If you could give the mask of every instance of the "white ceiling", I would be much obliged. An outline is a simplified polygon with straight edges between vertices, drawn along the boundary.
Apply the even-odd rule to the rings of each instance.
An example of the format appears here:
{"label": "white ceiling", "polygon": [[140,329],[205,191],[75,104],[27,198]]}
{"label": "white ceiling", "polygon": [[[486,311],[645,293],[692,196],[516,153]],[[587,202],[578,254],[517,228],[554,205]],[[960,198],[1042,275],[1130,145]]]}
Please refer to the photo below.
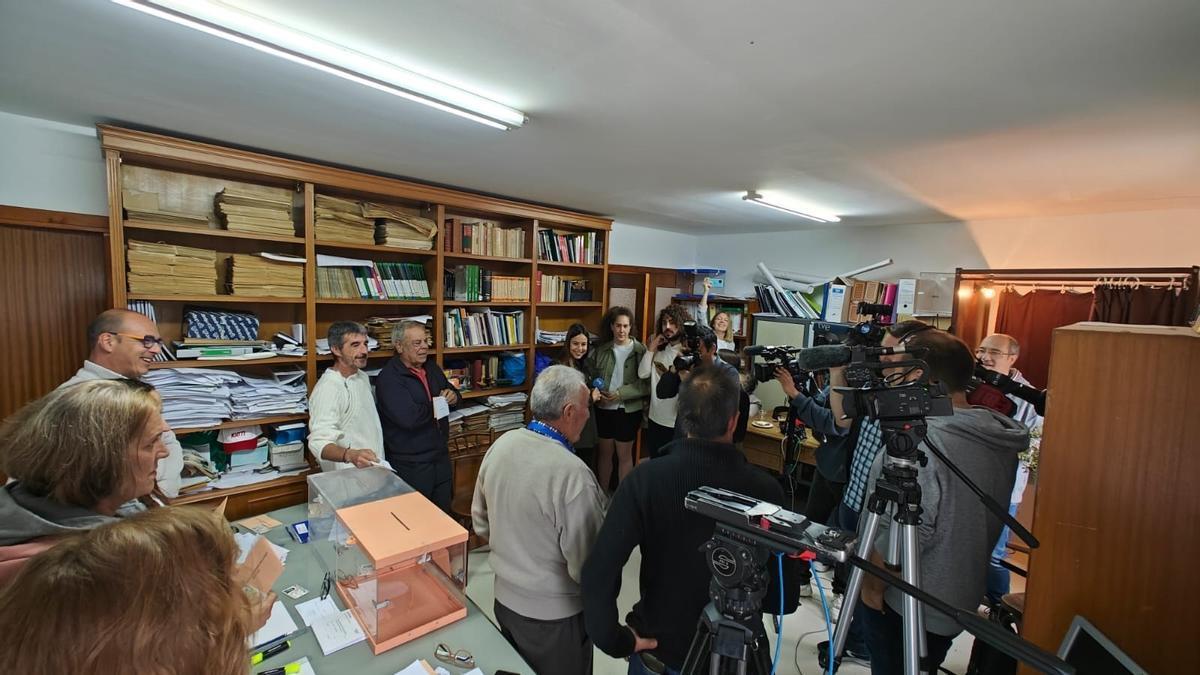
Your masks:
{"label": "white ceiling", "polygon": [[[715,0],[339,0],[230,0],[231,4],[470,89],[525,111],[531,119],[521,130],[499,132],[99,0],[0,0],[0,110],[80,124],[116,121],[614,216],[621,222],[704,234],[1137,210],[1200,205],[1200,3],[1196,0],[794,0],[735,2]],[[845,216],[841,225],[814,225],[740,201],[749,188],[788,195]]]}

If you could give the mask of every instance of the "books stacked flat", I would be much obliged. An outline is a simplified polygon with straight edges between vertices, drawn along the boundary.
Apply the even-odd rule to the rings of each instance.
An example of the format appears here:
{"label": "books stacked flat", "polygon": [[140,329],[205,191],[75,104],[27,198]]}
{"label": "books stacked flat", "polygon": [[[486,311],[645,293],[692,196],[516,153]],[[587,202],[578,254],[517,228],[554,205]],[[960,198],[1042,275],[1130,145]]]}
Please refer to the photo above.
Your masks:
{"label": "books stacked flat", "polygon": [[138,294],[211,295],[217,294],[217,251],[183,246],[129,240],[127,244],[128,286],[129,293]]}
{"label": "books stacked flat", "polygon": [[233,295],[265,297],[304,297],[303,275],[303,259],[288,260],[286,256],[273,255],[266,257],[258,255],[234,254],[230,260],[230,290]]}
{"label": "books stacked flat", "polygon": [[489,428],[495,432],[501,432],[521,427],[524,423],[524,411],[527,394],[522,391],[508,394],[489,396],[486,403],[492,408],[489,417]]}
{"label": "books stacked flat", "polygon": [[351,200],[322,195],[315,195],[315,214],[314,235],[317,240],[366,245],[375,245],[375,220],[362,215],[363,210],[358,202]]}
{"label": "books stacked flat", "polygon": [[226,187],[216,194],[214,201],[215,212],[226,229],[235,232],[276,236],[295,236],[295,230],[292,219],[292,194],[288,189],[243,185],[233,187]]}
{"label": "books stacked flat", "polygon": [[428,335],[431,325],[432,315],[418,315],[405,317],[369,317],[365,323],[369,337],[377,341],[378,349],[390,352],[394,350],[394,344],[392,338],[394,328],[403,320],[412,320],[425,324]]}
{"label": "books stacked flat", "polygon": [[122,201],[125,211],[126,219],[132,222],[144,222],[162,224],[187,226],[208,229],[209,221],[207,214],[199,214],[178,212],[161,209],[159,205],[159,197],[157,193],[126,189],[122,191]]}
{"label": "books stacked flat", "polygon": [[399,208],[364,201],[361,205],[362,216],[375,219],[375,243],[385,246],[421,250],[431,250],[437,231],[436,223],[432,220],[407,213]]}

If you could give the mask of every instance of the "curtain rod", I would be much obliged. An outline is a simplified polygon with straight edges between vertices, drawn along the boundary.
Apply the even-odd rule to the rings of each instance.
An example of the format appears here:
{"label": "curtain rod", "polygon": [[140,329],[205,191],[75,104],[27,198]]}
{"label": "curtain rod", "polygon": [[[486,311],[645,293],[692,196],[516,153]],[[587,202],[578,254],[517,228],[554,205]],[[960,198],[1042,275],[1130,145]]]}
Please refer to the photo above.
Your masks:
{"label": "curtain rod", "polygon": [[1093,280],[1101,278],[1118,278],[1135,276],[1137,277],[1176,280],[1192,276],[1191,272],[1168,273],[1164,272],[1139,272],[1135,270],[1124,270],[1117,272],[1108,273],[1036,274],[1007,274],[964,272],[960,275],[963,281],[994,281],[998,282],[1026,280],[1031,281],[1076,281]]}

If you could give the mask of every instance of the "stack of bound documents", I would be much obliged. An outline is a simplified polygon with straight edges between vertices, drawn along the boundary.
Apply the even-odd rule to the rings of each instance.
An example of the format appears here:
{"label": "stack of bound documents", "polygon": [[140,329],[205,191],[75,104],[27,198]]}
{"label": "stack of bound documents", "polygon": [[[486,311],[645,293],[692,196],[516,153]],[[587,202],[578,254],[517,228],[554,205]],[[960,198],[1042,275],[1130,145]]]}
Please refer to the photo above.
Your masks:
{"label": "stack of bound documents", "polygon": [[206,230],[209,226],[209,220],[206,214],[183,213],[161,209],[159,205],[159,197],[157,193],[127,189],[122,191],[122,200],[126,219],[132,222],[144,222],[160,224],[190,226]]}
{"label": "stack of bound documents", "polygon": [[375,243],[384,246],[422,250],[431,250],[437,233],[437,225],[433,220],[407,213],[400,208],[367,202],[361,204],[363,217],[375,218]]}
{"label": "stack of bound documents", "polygon": [[130,293],[141,294],[212,295],[217,293],[217,255],[215,250],[129,240],[127,245],[128,289]]}
{"label": "stack of bound documents", "polygon": [[314,235],[317,240],[367,245],[375,245],[375,222],[373,218],[364,217],[359,202],[323,195],[315,195],[315,212]]}
{"label": "stack of bound documents", "polygon": [[239,381],[231,386],[231,397],[232,419],[254,419],[267,416],[295,414],[307,412],[307,390],[305,384],[305,372],[300,370],[284,370],[266,376],[254,375],[247,373],[240,374]]}
{"label": "stack of bound documents", "polygon": [[230,260],[230,290],[233,295],[267,297],[304,297],[303,267],[304,259],[274,254],[249,255],[245,254],[234,254]]}
{"label": "stack of bound documents", "polygon": [[170,426],[178,428],[190,428],[214,426],[229,418],[232,411],[230,398],[232,385],[242,381],[241,376],[234,372],[218,369],[189,368],[185,369],[164,369],[152,370],[142,378],[157,389],[162,399],[162,413],[165,420]]}
{"label": "stack of bound documents", "polygon": [[221,222],[228,231],[275,236],[295,236],[295,229],[292,218],[293,205],[291,192],[287,189],[245,185],[239,185],[235,187],[226,187],[216,194],[214,201],[214,209]]}

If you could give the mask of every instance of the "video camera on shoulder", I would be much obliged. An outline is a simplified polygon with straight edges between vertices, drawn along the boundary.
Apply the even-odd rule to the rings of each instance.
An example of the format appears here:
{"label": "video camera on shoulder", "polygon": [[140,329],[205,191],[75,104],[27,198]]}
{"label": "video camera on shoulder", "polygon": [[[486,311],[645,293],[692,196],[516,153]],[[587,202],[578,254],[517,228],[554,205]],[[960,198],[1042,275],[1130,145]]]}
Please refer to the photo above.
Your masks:
{"label": "video camera on shoulder", "polygon": [[[849,346],[877,346],[881,345],[885,330],[890,321],[893,310],[893,305],[860,302],[858,306],[858,315],[863,316],[869,316],[868,320],[857,323],[851,330],[846,339],[845,344]],[[885,323],[881,317],[887,317],[888,323]]]}
{"label": "video camera on shoulder", "polygon": [[1045,416],[1046,392],[1020,383],[1010,377],[988,369],[977,360],[972,380],[967,387],[968,403],[989,408],[1011,417],[1016,413],[1017,405],[1009,396],[1013,396],[1032,404],[1038,415]]}
{"label": "video camera on shoulder", "polygon": [[677,373],[688,370],[694,366],[699,357],[701,339],[699,327],[695,321],[685,321],[683,324],[681,354],[674,359],[674,367]]}

